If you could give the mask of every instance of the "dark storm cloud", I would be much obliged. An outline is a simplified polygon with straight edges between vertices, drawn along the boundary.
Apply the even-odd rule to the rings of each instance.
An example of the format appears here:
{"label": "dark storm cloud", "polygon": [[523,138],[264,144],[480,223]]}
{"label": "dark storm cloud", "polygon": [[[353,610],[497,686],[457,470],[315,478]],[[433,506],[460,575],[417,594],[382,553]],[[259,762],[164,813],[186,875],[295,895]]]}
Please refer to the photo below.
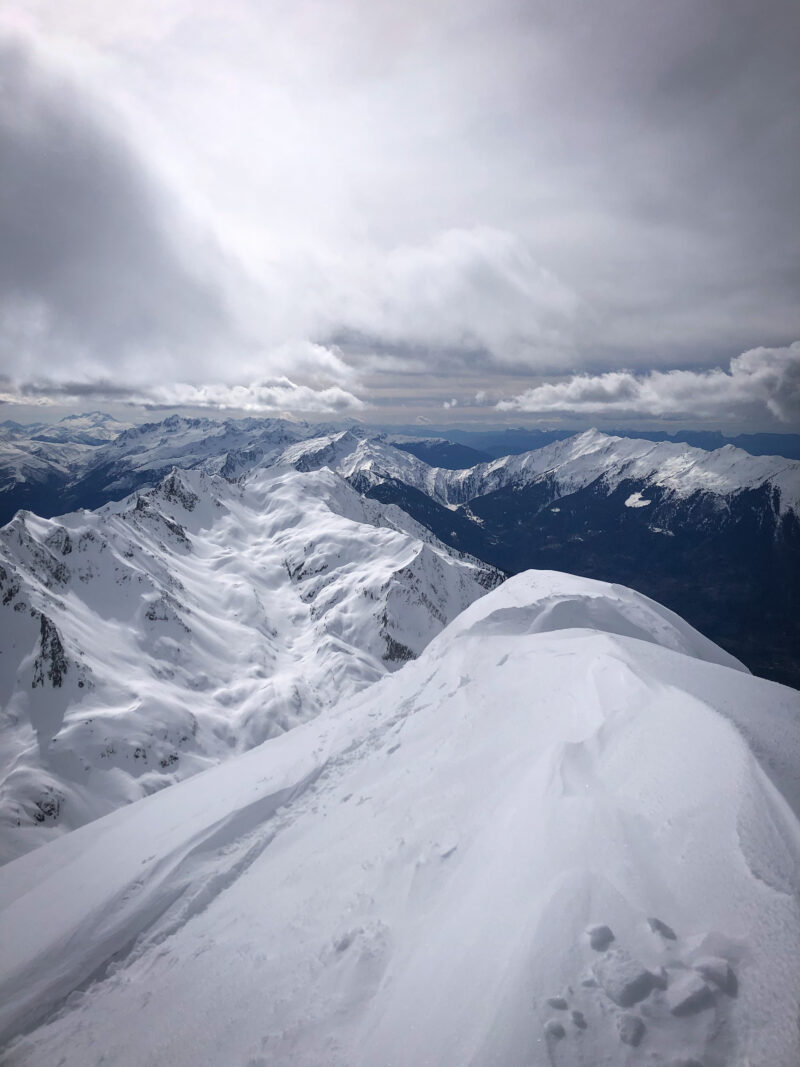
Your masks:
{"label": "dark storm cloud", "polygon": [[44,71],[21,41],[0,42],[0,312],[4,329],[0,334],[5,366],[18,372],[58,372],[60,361],[73,369],[82,359],[108,368],[139,356],[164,360],[174,348],[183,349],[197,340],[219,339],[229,329],[219,290],[184,260],[186,250],[176,248],[169,203],[158,194],[131,150],[96,118],[90,106],[69,83]]}

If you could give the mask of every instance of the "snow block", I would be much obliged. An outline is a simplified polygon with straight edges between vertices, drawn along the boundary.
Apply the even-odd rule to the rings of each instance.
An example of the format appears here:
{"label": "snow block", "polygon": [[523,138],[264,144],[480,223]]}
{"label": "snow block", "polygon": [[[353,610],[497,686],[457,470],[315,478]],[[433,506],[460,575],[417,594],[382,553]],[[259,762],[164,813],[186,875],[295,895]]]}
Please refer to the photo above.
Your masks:
{"label": "snow block", "polygon": [[619,1015],[616,1020],[619,1037],[621,1042],[631,1046],[636,1047],[640,1044],[645,1032],[645,1025],[641,1018],[633,1013],[627,1012]]}
{"label": "snow block", "polygon": [[696,959],[693,965],[696,972],[705,980],[712,983],[724,992],[731,994],[736,990],[736,978],[727,960],[721,957],[709,956]]}
{"label": "snow block", "polygon": [[552,1008],[559,1010],[566,1010],[568,1006],[566,999],[560,996],[555,996],[547,999],[546,1004]]}
{"label": "snow block", "polygon": [[615,939],[612,930],[606,925],[600,924],[587,927],[585,932],[589,939],[591,947],[597,951],[604,951]]}
{"label": "snow block", "polygon": [[593,971],[599,984],[610,999],[622,1007],[629,1007],[646,998],[654,988],[656,976],[640,962],[621,949],[611,951],[593,966]]}
{"label": "snow block", "polygon": [[544,1026],[544,1031],[547,1037],[559,1040],[565,1037],[566,1033],[563,1024],[556,1019],[549,1019]]}
{"label": "snow block", "polygon": [[666,1000],[672,1014],[676,1016],[682,1016],[695,1014],[712,1006],[714,1001],[712,991],[698,973],[686,973],[670,985],[666,993]]}
{"label": "snow block", "polygon": [[677,936],[672,928],[658,918],[651,917],[647,920],[651,931],[659,935],[665,939],[673,941],[677,940]]}

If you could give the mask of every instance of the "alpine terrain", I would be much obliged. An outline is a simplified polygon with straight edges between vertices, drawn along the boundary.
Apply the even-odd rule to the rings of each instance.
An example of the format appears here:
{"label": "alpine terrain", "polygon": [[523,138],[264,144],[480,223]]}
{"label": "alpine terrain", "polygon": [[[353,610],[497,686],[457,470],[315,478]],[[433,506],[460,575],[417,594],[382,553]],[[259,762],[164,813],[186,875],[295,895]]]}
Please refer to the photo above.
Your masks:
{"label": "alpine terrain", "polygon": [[50,521],[22,511],[0,533],[0,858],[5,859],[285,731],[413,658],[442,627],[502,577],[493,569],[448,550],[398,508],[364,499],[329,470],[301,474],[288,467],[256,471],[241,485],[198,471],[171,472],[158,486],[95,512],[82,511]]}
{"label": "alpine terrain", "polygon": [[666,604],[764,676],[800,687],[800,462],[775,456],[753,456],[730,445],[711,452],[681,444],[613,437],[593,430],[527,453],[508,456],[461,470],[434,467],[380,439],[365,439],[350,431],[290,446],[286,453],[301,470],[327,465],[340,472],[367,497],[398,504],[446,542],[513,574],[531,567],[551,567],[596,578],[624,583]]}
{"label": "alpine terrain", "polygon": [[527,572],[475,601],[406,665],[266,743],[83,827],[0,868],[0,1031],[5,1065],[85,1067],[90,1064],[267,1067],[387,1067],[483,1065],[796,1067],[798,1046],[800,906],[800,700],[796,691],[756,677],[669,611],[626,588],[552,572]]}
{"label": "alpine terrain", "polygon": [[[94,417],[57,431],[64,441],[18,440],[58,480],[62,515],[19,510],[0,531],[0,1059],[10,1067],[509,1067],[797,1067],[800,1038],[800,691],[749,671],[796,678],[800,465],[790,460],[586,432],[525,453],[454,468],[468,450],[276,421],[179,419],[119,430]],[[649,588],[687,606],[688,621],[640,591]],[[22,463],[5,500],[29,483]]]}

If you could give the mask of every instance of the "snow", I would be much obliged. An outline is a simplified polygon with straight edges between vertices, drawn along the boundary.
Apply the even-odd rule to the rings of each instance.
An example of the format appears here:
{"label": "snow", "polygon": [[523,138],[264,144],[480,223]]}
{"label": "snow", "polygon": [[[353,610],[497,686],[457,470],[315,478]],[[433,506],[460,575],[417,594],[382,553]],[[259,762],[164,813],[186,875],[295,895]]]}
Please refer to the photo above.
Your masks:
{"label": "snow", "polygon": [[0,812],[0,856],[4,861],[51,838],[273,737],[318,713],[321,708],[372,683],[417,654],[446,623],[500,579],[490,568],[451,552],[397,508],[362,499],[334,473],[275,468],[257,471],[241,486],[198,472],[172,473],[156,488],[95,512],[79,512],[50,521],[22,512],[0,532],[0,702]]}
{"label": "snow", "polygon": [[[366,472],[377,478],[396,478],[423,491],[443,505],[461,505],[474,498],[508,486],[520,487],[548,478],[558,499],[600,480],[609,493],[624,481],[636,480],[686,498],[699,491],[724,497],[767,484],[777,489],[779,511],[800,513],[800,462],[777,457],[753,456],[731,445],[710,452],[681,443],[659,442],[615,437],[592,429],[531,452],[504,457],[460,471],[432,468],[409,453],[402,452],[380,439],[364,438],[349,432],[300,443],[286,451],[284,459],[306,469],[325,464],[347,477]],[[650,502],[640,491],[629,496],[625,506],[645,506]]]}
{"label": "snow", "polygon": [[[796,1067],[800,997],[798,873],[800,869],[800,698],[793,690],[753,677],[671,613],[627,589],[549,572],[527,572],[474,602],[403,668],[265,744],[69,834],[0,868],[0,1024],[6,1065],[120,1065],[389,1067],[522,1064],[565,1067],[701,1063],[707,1067]],[[725,964],[736,978],[736,989],[719,987],[711,973]]]}
{"label": "snow", "polygon": [[626,498],[624,503],[626,507],[633,508],[639,508],[648,506],[651,502],[651,499],[643,499],[641,492],[635,492]]}

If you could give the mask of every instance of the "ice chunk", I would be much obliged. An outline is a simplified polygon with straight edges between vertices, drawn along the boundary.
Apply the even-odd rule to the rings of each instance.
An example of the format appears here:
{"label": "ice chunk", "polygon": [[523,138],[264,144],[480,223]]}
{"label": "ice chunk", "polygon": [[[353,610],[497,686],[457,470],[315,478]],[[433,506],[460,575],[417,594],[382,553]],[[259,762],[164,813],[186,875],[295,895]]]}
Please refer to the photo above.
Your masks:
{"label": "ice chunk", "polygon": [[617,1028],[620,1040],[626,1044],[636,1047],[640,1044],[645,1032],[645,1024],[639,1016],[630,1012],[621,1013],[617,1018]]}
{"label": "ice chunk", "polygon": [[611,951],[593,965],[593,971],[600,985],[609,998],[622,1007],[629,1007],[647,997],[655,986],[656,976],[640,962],[621,949]]}
{"label": "ice chunk", "polygon": [[670,985],[666,993],[666,999],[672,1014],[678,1016],[691,1015],[710,1007],[713,1003],[713,993],[698,973],[688,972]]}
{"label": "ice chunk", "polygon": [[597,951],[604,951],[614,940],[614,935],[611,929],[606,925],[601,924],[589,926],[585,931],[589,939],[591,947]]}
{"label": "ice chunk", "polygon": [[673,929],[661,920],[651,916],[647,921],[651,930],[667,940],[673,941],[677,939],[676,935]]}

